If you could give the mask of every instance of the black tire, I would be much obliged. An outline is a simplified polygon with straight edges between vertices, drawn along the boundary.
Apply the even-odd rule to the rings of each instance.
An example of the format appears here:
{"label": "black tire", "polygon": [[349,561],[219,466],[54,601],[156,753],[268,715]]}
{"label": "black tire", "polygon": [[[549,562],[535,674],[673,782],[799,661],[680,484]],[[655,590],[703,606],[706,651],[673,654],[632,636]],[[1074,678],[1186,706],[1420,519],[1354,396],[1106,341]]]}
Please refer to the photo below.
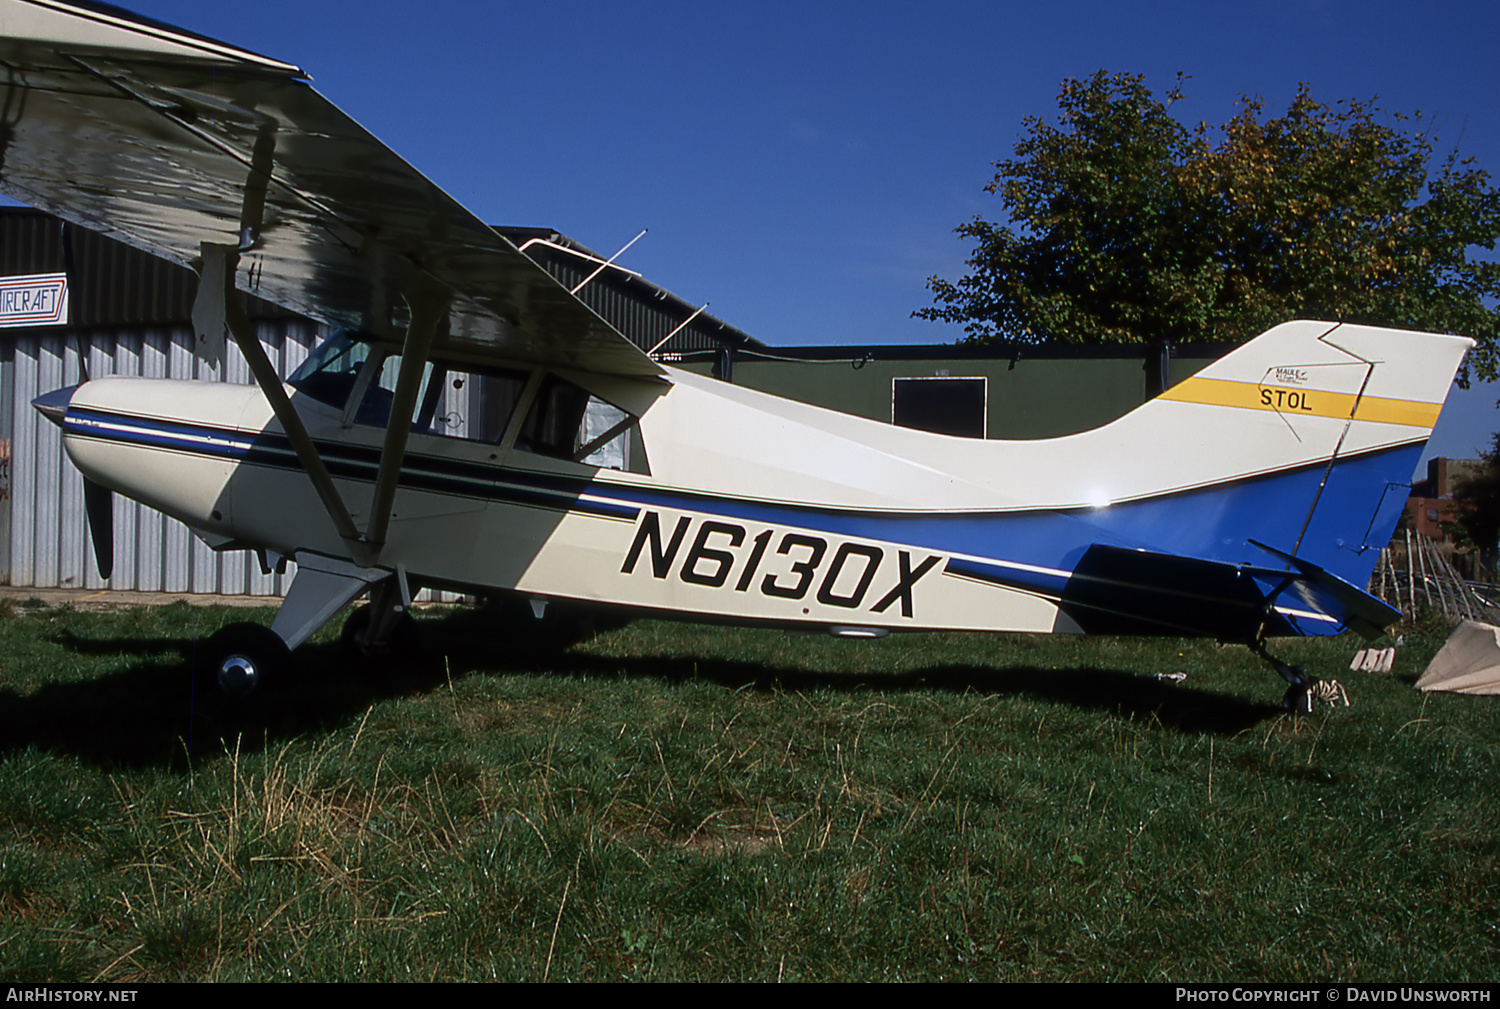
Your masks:
{"label": "black tire", "polygon": [[239,701],[260,690],[282,673],[291,663],[291,654],[282,639],[268,628],[259,624],[242,623],[227,625],[214,634],[200,651],[197,671],[203,684],[228,700]]}
{"label": "black tire", "polygon": [[379,658],[396,655],[410,654],[418,648],[418,631],[416,623],[409,610],[401,614],[387,642],[381,646],[373,648],[362,646],[357,641],[358,635],[367,628],[373,612],[372,606],[366,605],[353,609],[346,619],[340,634],[341,645],[347,653],[366,658]]}

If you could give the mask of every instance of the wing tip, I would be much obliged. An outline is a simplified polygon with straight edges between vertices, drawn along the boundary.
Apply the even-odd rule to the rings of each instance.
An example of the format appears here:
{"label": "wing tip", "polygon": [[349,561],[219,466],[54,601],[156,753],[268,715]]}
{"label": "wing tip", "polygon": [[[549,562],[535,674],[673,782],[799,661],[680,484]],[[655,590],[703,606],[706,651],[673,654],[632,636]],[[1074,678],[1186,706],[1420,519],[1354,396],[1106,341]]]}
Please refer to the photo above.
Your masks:
{"label": "wing tip", "polygon": [[[9,0],[8,7],[31,7],[86,24],[89,30],[64,31],[62,26],[47,26],[47,31],[57,33],[47,40],[60,44],[95,45],[103,44],[107,47],[135,48],[124,43],[131,34],[149,41],[139,47],[160,52],[165,46],[213,60],[248,64],[292,77],[311,81],[311,76],[299,67],[115,5],[97,0]],[[107,33],[124,33],[118,42],[106,42],[97,35],[101,29]],[[14,33],[14,27],[7,23],[7,33]]]}

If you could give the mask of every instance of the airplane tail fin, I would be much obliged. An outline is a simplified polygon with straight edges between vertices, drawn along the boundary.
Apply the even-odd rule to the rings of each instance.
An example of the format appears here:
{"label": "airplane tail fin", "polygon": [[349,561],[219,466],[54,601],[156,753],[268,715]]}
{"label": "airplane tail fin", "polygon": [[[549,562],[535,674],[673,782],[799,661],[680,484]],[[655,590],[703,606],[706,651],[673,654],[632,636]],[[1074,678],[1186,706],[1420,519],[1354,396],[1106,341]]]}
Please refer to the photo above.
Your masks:
{"label": "airplane tail fin", "polygon": [[1296,322],[1277,327],[1188,378],[1112,426],[1121,439],[1160,448],[1135,484],[1150,489],[1112,505],[1094,520],[1105,533],[1077,563],[1060,608],[1085,631],[1191,632],[1244,641],[1252,634],[1328,634],[1348,627],[1374,634],[1399,614],[1362,591],[1405,506],[1412,474],[1471,340],[1465,338],[1332,323]]}

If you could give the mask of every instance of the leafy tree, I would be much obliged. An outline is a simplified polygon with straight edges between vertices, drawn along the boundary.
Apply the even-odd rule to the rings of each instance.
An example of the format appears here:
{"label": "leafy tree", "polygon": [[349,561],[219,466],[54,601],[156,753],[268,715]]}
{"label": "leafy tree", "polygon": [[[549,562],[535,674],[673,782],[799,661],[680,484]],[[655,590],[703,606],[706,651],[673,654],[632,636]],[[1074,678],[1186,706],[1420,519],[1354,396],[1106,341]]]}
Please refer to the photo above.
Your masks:
{"label": "leafy tree", "polygon": [[1136,76],[1099,74],[1064,83],[1057,123],[1029,116],[1013,159],[995,162],[996,174],[986,189],[1001,198],[1007,219],[1000,224],[978,217],[955,230],[976,244],[962,280],[929,279],[935,303],[914,316],[963,323],[971,341],[1062,339],[1075,342],[1238,341],[1295,317],[1346,320],[1470,335],[1482,343],[1469,362],[1482,377],[1496,377],[1499,327],[1500,264],[1471,258],[1473,248],[1493,250],[1500,233],[1500,197],[1485,171],[1452,153],[1436,163],[1433,139],[1400,126],[1406,119],[1359,100],[1323,105],[1303,85],[1283,117],[1267,118],[1261,99],[1241,98],[1237,114],[1221,127],[1185,127],[1169,110],[1182,95],[1183,77],[1160,99]]}

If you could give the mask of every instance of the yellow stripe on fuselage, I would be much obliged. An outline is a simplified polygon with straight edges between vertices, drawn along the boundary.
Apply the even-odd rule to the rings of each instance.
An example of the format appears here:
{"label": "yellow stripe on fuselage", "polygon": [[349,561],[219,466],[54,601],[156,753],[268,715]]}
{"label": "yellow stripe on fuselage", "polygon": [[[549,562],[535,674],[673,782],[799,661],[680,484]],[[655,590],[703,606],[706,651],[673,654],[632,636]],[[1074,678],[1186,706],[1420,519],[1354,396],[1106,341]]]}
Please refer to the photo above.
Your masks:
{"label": "yellow stripe on fuselage", "polygon": [[1160,395],[1165,400],[1277,412],[1291,416],[1313,416],[1347,419],[1353,414],[1356,420],[1432,429],[1439,415],[1442,404],[1367,396],[1360,398],[1353,394],[1198,377],[1191,377]]}

